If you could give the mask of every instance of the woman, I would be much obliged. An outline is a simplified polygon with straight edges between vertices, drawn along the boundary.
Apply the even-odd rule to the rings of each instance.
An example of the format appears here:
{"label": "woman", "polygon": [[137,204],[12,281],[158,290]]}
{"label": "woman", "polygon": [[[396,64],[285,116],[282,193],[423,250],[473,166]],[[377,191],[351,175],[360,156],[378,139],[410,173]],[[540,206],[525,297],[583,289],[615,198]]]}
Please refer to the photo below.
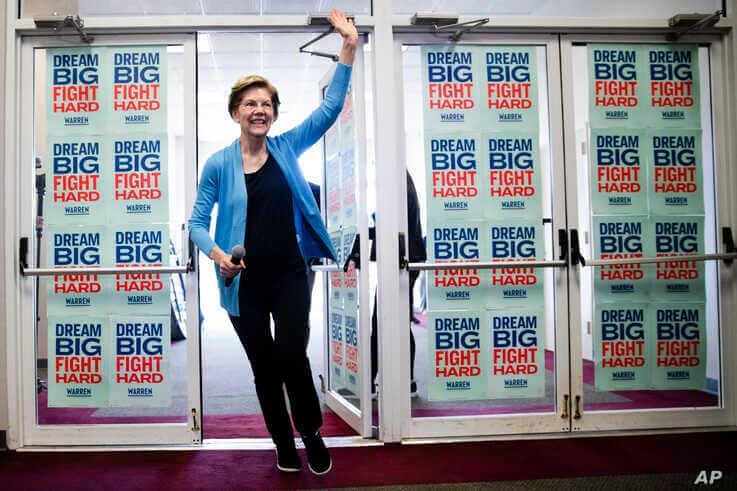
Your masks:
{"label": "woman", "polygon": [[[203,170],[197,197],[189,224],[192,239],[216,264],[221,304],[227,311],[252,366],[256,390],[267,427],[276,446],[278,470],[289,472],[299,471],[301,466],[282,388],[285,384],[294,423],[304,442],[310,471],[322,475],[331,469],[332,462],[319,432],[322,417],[306,351],[310,302],[305,262],[314,257],[336,258],[310,188],[298,166],[297,157],[322,137],[340,114],[347,89],[358,40],[357,28],[340,11],[332,10],[328,21],[343,38],[339,62],[323,103],[300,125],[275,138],[266,135],[278,116],[279,100],[277,90],[265,79],[258,76],[245,76],[235,84],[230,94],[228,110],[234,122],[240,125],[240,138],[209,158]],[[237,244],[245,244],[246,257],[234,265],[228,252]],[[211,212],[215,202],[218,206],[214,241],[209,235]],[[275,333],[272,340],[268,315],[274,317]],[[230,286],[225,280],[239,276]]]}

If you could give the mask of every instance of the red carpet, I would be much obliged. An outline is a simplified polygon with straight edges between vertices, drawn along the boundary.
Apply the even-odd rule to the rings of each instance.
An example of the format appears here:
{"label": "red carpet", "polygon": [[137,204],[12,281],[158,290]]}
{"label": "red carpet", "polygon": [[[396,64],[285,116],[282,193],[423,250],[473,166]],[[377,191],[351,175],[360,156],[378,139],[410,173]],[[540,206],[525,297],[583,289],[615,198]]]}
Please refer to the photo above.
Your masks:
{"label": "red carpet", "polygon": [[29,453],[9,452],[0,459],[0,489],[47,490],[51,489],[100,490],[200,489],[204,490],[314,488],[449,483],[613,475],[675,473],[691,473],[695,476],[701,469],[718,469],[727,474],[737,471],[737,434],[728,432],[625,437],[581,438],[424,445],[388,445],[381,447],[333,448],[334,470],[325,476],[314,476],[305,470],[294,475],[280,474],[275,468],[273,451],[189,451],[61,453]]}
{"label": "red carpet", "polygon": [[[48,392],[44,391],[38,395],[39,419],[39,424],[122,424],[145,423],[169,423],[185,421],[187,417],[167,416],[156,417],[150,416],[95,416],[95,409],[85,408],[47,408],[47,400]],[[234,414],[232,415],[205,415],[203,428],[204,438],[212,439],[217,438],[265,438],[269,436],[261,414]],[[327,411],[323,413],[323,425],[320,432],[325,436],[353,436],[357,433],[333,412]]]}

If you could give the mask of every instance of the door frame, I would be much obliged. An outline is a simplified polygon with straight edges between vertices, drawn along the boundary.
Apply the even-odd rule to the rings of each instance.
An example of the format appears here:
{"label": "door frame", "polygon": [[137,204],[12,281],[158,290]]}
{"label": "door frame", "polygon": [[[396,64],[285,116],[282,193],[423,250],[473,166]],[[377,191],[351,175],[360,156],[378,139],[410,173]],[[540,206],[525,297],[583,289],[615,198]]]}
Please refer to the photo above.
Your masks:
{"label": "door frame", "polygon": [[[734,373],[737,369],[735,345],[737,338],[732,330],[724,329],[727,319],[733,319],[737,312],[734,306],[737,301],[737,290],[734,285],[737,274],[734,267],[727,267],[720,261],[718,278],[722,294],[719,304],[718,318],[721,325],[721,359],[720,387],[722,394],[722,407],[714,409],[706,408],[655,409],[604,411],[587,414],[582,405],[581,416],[573,421],[572,431],[637,430],[670,428],[675,429],[725,426],[734,425],[737,419]],[[714,141],[715,182],[730,183],[737,177],[729,165],[729,109],[734,109],[734,97],[725,90],[730,77],[727,72],[728,62],[722,36],[682,36],[678,44],[709,44],[712,105],[712,130]],[[564,101],[572,101],[574,96],[573,83],[573,44],[585,43],[674,44],[666,42],[663,35],[593,34],[561,35],[561,52]],[[580,278],[581,272],[586,270],[579,265],[571,268],[569,292],[570,298],[571,385],[572,395],[583,401],[583,389]],[[569,212],[568,221],[570,229],[579,230],[576,161],[576,134],[573,103],[566,103],[564,107],[566,162],[567,175],[570,176],[566,193]],[[716,188],[717,236],[720,229],[734,224],[735,210],[734,193],[729,194],[728,185]],[[722,248],[717,238],[717,251]]]}
{"label": "door frame", "polygon": [[[198,323],[191,322],[187,345],[187,410],[185,422],[176,423],[76,425],[38,425],[36,414],[36,328],[34,320],[34,277],[23,277],[16,266],[10,276],[14,282],[14,302],[7,305],[9,318],[14,318],[17,322],[8,325],[8,343],[16,349],[9,349],[8,371],[9,387],[16,400],[9,416],[9,447],[93,445],[101,445],[113,442],[124,445],[152,444],[197,444],[201,442],[200,335]],[[185,121],[183,140],[184,179],[191,186],[185,186],[184,205],[189,210],[193,206],[196,189],[196,128],[195,89],[196,43],[194,34],[165,35],[119,34],[97,36],[91,46],[140,45],[165,45],[174,44],[183,46],[183,108]],[[40,48],[85,46],[76,39],[72,42],[55,37],[27,36],[20,39],[18,54],[17,83],[15,89],[17,103],[19,146],[16,150],[20,162],[34,162],[34,124],[33,120],[34,84],[22,83],[23,80],[34,80],[34,50]],[[33,206],[20,206],[15,208],[11,235],[16,246],[20,237],[33,237]],[[194,320],[199,318],[198,305],[197,274],[187,274],[184,281],[187,297],[187,319]],[[31,174],[14,170],[13,175],[14,181],[6,184],[15,189],[20,202],[33,202],[30,192]],[[183,265],[189,258],[187,248],[183,247]],[[193,424],[193,413],[197,424]]]}
{"label": "door frame", "polygon": [[[555,326],[555,344],[556,364],[554,406],[553,412],[524,414],[412,418],[409,390],[399,390],[400,396],[391,399],[400,422],[402,440],[437,438],[478,437],[497,435],[568,432],[570,428],[570,413],[563,403],[569,392],[568,329],[568,293],[567,289],[568,267],[554,270]],[[550,169],[554,176],[562,176],[554,180],[550,196],[561,196],[565,186],[563,162],[563,131],[561,105],[560,64],[557,35],[544,35],[469,33],[459,45],[524,45],[545,47],[548,100],[546,100],[548,112]],[[392,357],[399,360],[398,380],[400,388],[409,387],[409,330],[388,327],[383,330],[380,322],[379,331],[380,346],[386,349],[387,343],[381,340],[383,335],[390,338]],[[397,87],[403,90],[402,45],[439,44],[437,37],[426,34],[395,34],[393,46],[394,72]],[[398,325],[408,325],[408,273],[394,269],[392,273],[395,277],[399,272],[400,286]],[[552,205],[554,229],[567,229],[565,201],[559,200]],[[396,213],[389,200],[377,200],[377,224],[387,214]],[[406,171],[404,138],[398,142],[400,161],[397,166],[402,174]],[[555,242],[557,234],[552,230],[551,259],[557,258],[560,253],[559,245]],[[399,231],[407,235],[407,217],[405,210],[399,214]],[[400,103],[397,108],[400,127],[404,125],[404,106]],[[400,203],[406,203],[406,189],[401,185],[398,190]],[[383,401],[389,395],[380,386]],[[378,280],[380,285],[386,278],[380,276]],[[384,362],[381,366],[385,371],[388,367]],[[397,259],[388,258],[394,265]],[[398,209],[406,210],[406,205]]]}

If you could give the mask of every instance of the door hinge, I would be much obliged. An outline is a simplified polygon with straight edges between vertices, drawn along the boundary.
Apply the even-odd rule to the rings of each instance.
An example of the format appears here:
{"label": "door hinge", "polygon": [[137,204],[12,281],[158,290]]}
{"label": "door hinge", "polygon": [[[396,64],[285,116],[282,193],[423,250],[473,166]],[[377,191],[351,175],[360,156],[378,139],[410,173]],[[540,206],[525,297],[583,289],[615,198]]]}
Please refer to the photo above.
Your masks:
{"label": "door hinge", "polygon": [[199,432],[200,431],[200,427],[198,421],[197,411],[196,408],[192,408],[191,411],[192,415],[193,425],[191,429],[191,431],[195,432]]}

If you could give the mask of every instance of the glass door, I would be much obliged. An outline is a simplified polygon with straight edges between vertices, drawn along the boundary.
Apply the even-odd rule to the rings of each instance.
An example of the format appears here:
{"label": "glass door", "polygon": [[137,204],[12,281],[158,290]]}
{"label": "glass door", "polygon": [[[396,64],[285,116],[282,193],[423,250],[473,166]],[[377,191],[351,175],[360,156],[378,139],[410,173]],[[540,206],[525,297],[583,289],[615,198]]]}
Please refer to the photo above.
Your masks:
{"label": "glass door", "polygon": [[[323,188],[321,208],[332,243],[338,254],[338,264],[326,266],[313,266],[313,271],[326,273],[327,280],[323,297],[325,364],[325,401],[327,406],[337,414],[361,436],[370,438],[372,424],[370,330],[370,304],[368,219],[367,204],[369,186],[366,174],[365,97],[363,65],[363,46],[358,44],[349,90],[340,117],[324,136],[323,155]],[[333,69],[320,82],[320,93],[322,98],[332,75]]]}
{"label": "glass door", "polygon": [[730,268],[719,254],[727,249],[721,240],[730,233],[728,201],[719,185],[729,181],[719,135],[721,125],[718,113],[724,90],[720,85],[722,53],[719,39],[690,39],[667,45],[661,37],[565,37],[562,46],[566,131],[569,224],[572,230],[572,262],[576,267],[570,285],[573,430],[645,428],[675,428],[729,424],[728,393],[723,362],[730,334],[722,328]]}
{"label": "glass door", "polygon": [[24,39],[22,49],[21,80],[29,81],[21,87],[22,178],[20,184],[22,237],[27,238],[27,263],[21,285],[22,296],[23,445],[58,445],[196,443],[201,439],[199,338],[196,276],[189,262],[189,248],[184,224],[196,192],[194,84],[195,46],[194,36],[97,36],[90,45],[60,37]]}
{"label": "glass door", "polygon": [[410,351],[400,355],[410,363],[409,393],[400,394],[403,438],[417,438],[568,431],[569,427],[569,400],[567,263],[565,255],[565,176],[563,163],[560,69],[557,36],[518,37],[465,34],[462,43],[447,43],[426,35],[402,36],[395,46],[403,87],[404,159],[408,175],[405,231],[411,294],[404,300],[410,313],[406,326],[380,326],[382,336],[410,336]]}

